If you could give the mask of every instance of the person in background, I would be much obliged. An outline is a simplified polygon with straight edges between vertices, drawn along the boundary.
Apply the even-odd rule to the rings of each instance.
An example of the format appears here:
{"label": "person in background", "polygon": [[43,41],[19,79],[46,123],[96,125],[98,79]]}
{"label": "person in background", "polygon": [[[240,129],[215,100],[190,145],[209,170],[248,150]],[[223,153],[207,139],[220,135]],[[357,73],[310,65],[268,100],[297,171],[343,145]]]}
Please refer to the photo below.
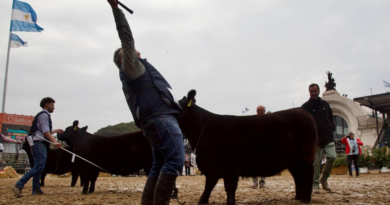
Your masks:
{"label": "person in background", "polygon": [[[260,180],[259,184],[258,182],[258,178],[256,177],[252,177],[253,183],[252,189],[253,187],[254,189],[258,187],[259,185],[260,187],[261,188],[265,188],[265,181],[266,177],[261,177]],[[259,105],[257,108],[256,113],[257,111],[257,115],[264,115],[266,111],[266,109],[263,105]]]}
{"label": "person in background", "polygon": [[342,138],[341,143],[346,145],[347,162],[348,164],[349,176],[352,177],[352,169],[351,164],[352,166],[352,160],[354,163],[354,165],[356,173],[356,177],[359,177],[359,166],[358,168],[359,155],[361,155],[361,147],[359,146],[363,146],[363,144],[360,139],[354,137],[354,135],[351,131],[348,135]]}
{"label": "person in background", "polygon": [[[310,98],[307,102],[302,105],[302,108],[310,113],[313,117],[315,121],[318,133],[318,142],[316,150],[316,154],[315,159],[313,164],[314,168],[313,187],[314,193],[319,193],[319,184],[321,183],[323,189],[327,191],[331,191],[329,185],[327,181],[330,176],[331,172],[333,168],[336,157],[334,138],[333,133],[335,129],[334,121],[334,117],[331,109],[328,103],[319,97],[320,91],[318,84],[314,84],[309,85],[309,90]],[[320,177],[320,170],[322,157],[321,156],[322,151],[326,160],[324,171],[323,169],[321,180]]]}
{"label": "person in background", "polygon": [[22,142],[21,141],[12,139],[7,137],[2,134],[1,135],[1,139],[0,144],[2,142],[11,143],[22,144]]}
{"label": "person in background", "polygon": [[3,142],[8,143],[15,143],[20,144],[23,142],[16,140],[12,139],[7,137],[2,134],[0,134],[1,135],[0,140],[0,160],[1,158],[1,154],[4,148],[3,146]]}
{"label": "person in background", "polygon": [[190,176],[190,158],[187,153],[185,156],[185,170],[186,176]]}

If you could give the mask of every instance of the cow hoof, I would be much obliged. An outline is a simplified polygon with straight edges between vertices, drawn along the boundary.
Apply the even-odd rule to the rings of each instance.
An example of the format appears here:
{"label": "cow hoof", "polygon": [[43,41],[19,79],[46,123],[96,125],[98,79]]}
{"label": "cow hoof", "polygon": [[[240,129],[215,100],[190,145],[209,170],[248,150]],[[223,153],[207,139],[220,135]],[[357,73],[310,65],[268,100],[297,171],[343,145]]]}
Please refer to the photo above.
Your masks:
{"label": "cow hoof", "polygon": [[305,203],[307,204],[310,203],[311,200],[309,199],[301,199],[303,200],[300,202]]}
{"label": "cow hoof", "polygon": [[87,192],[82,191],[82,194],[87,195]]}
{"label": "cow hoof", "polygon": [[297,196],[293,199],[296,200],[302,200],[302,198]]}
{"label": "cow hoof", "polygon": [[208,200],[207,202],[200,201],[199,200],[198,205],[207,204],[209,204]]}

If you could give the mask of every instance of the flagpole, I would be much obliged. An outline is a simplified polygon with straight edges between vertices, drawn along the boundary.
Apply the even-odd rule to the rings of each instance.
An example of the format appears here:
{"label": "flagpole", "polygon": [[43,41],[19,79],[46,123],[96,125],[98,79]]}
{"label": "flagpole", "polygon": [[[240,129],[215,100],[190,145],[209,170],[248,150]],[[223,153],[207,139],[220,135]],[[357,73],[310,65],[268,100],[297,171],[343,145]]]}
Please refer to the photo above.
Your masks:
{"label": "flagpole", "polygon": [[6,68],[5,72],[4,85],[3,94],[2,109],[2,113],[5,113],[5,108],[6,96],[7,84],[8,76],[9,58],[10,53],[11,35],[12,21],[13,11],[15,0],[13,0],[12,6],[11,19],[10,27],[9,32],[9,39],[7,55]]}

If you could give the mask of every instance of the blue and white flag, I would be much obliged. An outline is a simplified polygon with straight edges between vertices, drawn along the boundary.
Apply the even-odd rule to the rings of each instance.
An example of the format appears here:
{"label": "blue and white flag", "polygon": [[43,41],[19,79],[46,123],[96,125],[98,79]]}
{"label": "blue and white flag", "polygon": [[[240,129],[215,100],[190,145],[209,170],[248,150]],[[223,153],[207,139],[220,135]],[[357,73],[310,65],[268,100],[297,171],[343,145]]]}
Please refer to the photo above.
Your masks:
{"label": "blue and white flag", "polygon": [[390,89],[390,83],[383,80],[384,85],[385,87],[389,87]]}
{"label": "blue and white flag", "polygon": [[16,35],[11,33],[11,42],[10,47],[13,48],[18,48],[22,46],[26,47],[28,46],[27,42],[24,42],[20,37]]}
{"label": "blue and white flag", "polygon": [[37,18],[37,16],[35,12],[32,7],[28,4],[27,3],[16,0],[14,0],[11,23],[11,31],[17,31],[36,32],[40,32],[44,29],[42,28],[36,24]]}
{"label": "blue and white flag", "polygon": [[245,112],[248,112],[250,110],[247,108],[245,108]]}

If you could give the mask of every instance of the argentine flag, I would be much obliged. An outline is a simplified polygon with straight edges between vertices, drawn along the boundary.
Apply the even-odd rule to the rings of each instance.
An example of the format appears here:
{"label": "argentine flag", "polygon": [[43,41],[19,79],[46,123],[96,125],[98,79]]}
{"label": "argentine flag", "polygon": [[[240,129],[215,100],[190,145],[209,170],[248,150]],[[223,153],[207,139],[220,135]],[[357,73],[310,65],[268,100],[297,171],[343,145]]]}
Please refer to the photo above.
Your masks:
{"label": "argentine flag", "polygon": [[28,44],[21,39],[20,38],[20,37],[16,35],[11,33],[11,42],[10,47],[13,48],[18,48],[22,46],[27,47]]}
{"label": "argentine flag", "polygon": [[384,85],[385,87],[389,87],[390,89],[390,83],[383,80]]}
{"label": "argentine flag", "polygon": [[11,25],[11,31],[17,31],[36,32],[40,32],[44,29],[42,28],[36,24],[37,18],[37,16],[35,12],[32,7],[28,4],[27,3],[16,0],[14,0],[13,7]]}

